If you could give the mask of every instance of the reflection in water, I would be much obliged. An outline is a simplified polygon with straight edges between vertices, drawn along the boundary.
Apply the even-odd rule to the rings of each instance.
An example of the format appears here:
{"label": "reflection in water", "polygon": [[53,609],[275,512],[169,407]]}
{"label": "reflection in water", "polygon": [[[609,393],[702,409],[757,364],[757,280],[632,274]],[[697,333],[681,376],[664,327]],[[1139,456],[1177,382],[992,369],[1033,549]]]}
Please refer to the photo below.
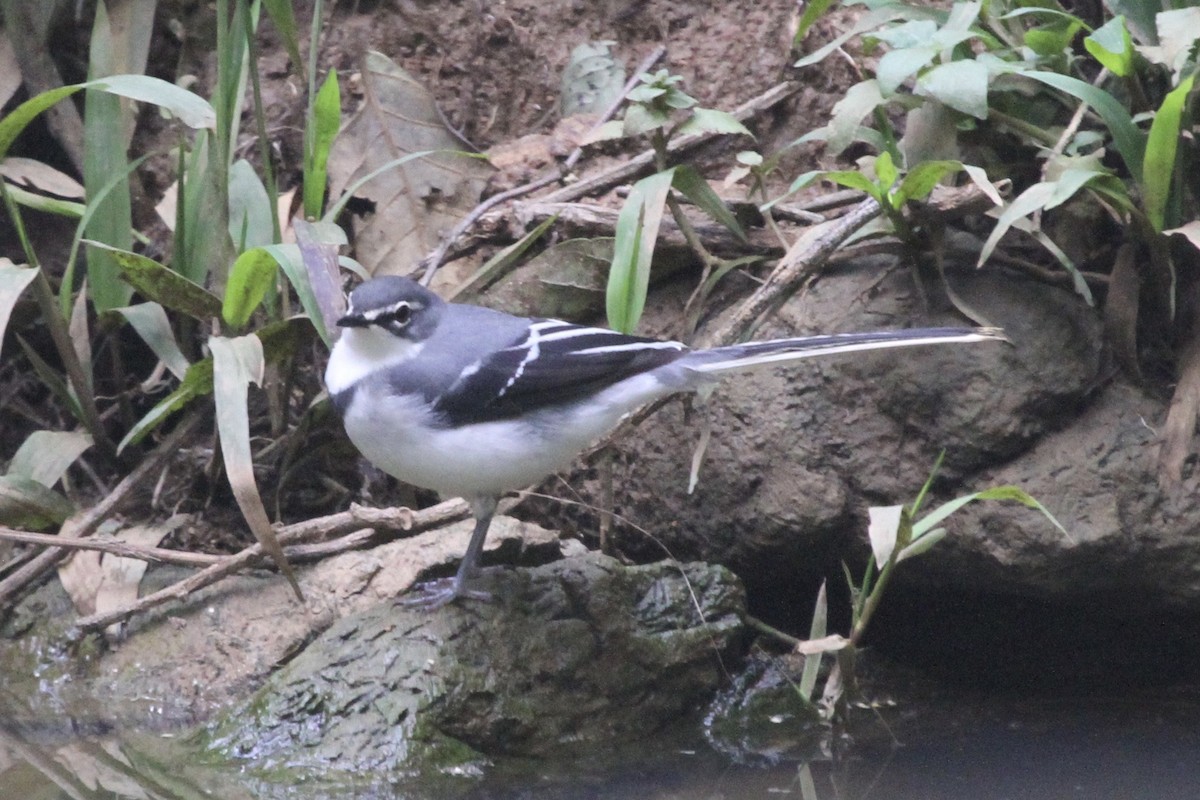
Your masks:
{"label": "reflection in water", "polygon": [[398,786],[364,782],[354,785],[289,784],[250,776],[237,766],[205,765],[184,738],[125,731],[119,737],[69,738],[44,734],[63,725],[46,725],[40,735],[23,722],[19,735],[5,713],[0,732],[0,797],[24,800],[97,799],[180,800],[262,798],[493,798],[612,798],[618,800],[665,798],[772,798],[783,796],[813,800],[998,800],[1005,798],[1116,800],[1195,798],[1200,792],[1200,702],[1194,692],[1180,691],[1140,698],[1022,699],[1019,704],[955,699],[915,713],[911,706],[892,726],[904,744],[853,748],[841,762],[779,763],[769,767],[736,765],[699,741],[661,740],[652,758],[644,754],[655,747],[639,746],[642,756],[594,763],[579,757],[567,763],[501,763],[483,780],[440,777],[435,783]]}

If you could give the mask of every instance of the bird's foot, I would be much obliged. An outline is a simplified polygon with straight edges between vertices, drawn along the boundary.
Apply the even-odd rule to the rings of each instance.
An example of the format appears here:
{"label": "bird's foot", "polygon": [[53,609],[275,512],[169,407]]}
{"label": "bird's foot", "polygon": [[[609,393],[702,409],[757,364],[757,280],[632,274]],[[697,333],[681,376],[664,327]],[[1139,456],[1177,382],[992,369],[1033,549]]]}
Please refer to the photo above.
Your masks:
{"label": "bird's foot", "polygon": [[421,583],[416,585],[410,593],[398,601],[401,606],[426,611],[433,611],[461,598],[483,601],[492,601],[492,595],[488,592],[466,588],[465,581],[456,576]]}

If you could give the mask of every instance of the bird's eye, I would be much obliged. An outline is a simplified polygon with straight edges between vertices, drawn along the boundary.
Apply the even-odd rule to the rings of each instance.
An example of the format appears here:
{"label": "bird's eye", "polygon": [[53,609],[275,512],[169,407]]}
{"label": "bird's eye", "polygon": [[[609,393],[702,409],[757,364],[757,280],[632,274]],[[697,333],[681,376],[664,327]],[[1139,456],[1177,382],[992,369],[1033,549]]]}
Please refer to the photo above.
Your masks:
{"label": "bird's eye", "polygon": [[406,303],[398,303],[389,315],[393,324],[400,326],[404,326],[408,324],[412,316],[412,309],[410,305]]}

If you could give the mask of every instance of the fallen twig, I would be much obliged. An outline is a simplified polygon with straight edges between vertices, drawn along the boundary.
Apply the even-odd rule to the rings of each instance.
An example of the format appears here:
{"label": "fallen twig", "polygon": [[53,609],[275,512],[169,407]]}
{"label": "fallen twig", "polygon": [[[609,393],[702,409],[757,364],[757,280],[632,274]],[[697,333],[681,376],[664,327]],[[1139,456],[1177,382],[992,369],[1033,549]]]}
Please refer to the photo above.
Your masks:
{"label": "fallen twig", "polygon": [[[80,539],[90,536],[139,486],[144,485],[166,460],[176,453],[181,443],[192,431],[202,417],[202,412],[198,411],[187,417],[150,452],[134,470],[115,487],[110,494],[95,505],[80,512],[66,521],[60,529],[60,534],[67,538]],[[0,608],[10,602],[29,585],[51,569],[71,551],[64,548],[53,547],[35,557],[0,582]]]}
{"label": "fallen twig", "polygon": [[[466,516],[468,508],[464,500],[453,500],[416,512],[406,509],[373,509],[354,507],[349,511],[316,520],[311,520],[280,528],[277,538],[281,545],[308,541],[333,531],[364,528],[364,523],[384,529],[425,530]],[[67,636],[75,642],[88,632],[105,629],[113,624],[122,622],[138,613],[173,600],[180,600],[201,589],[266,559],[261,546],[256,543],[234,555],[225,557],[191,576],[120,608],[79,618]],[[360,546],[376,532],[372,529],[370,533],[346,537],[356,546]],[[329,548],[319,548],[323,556],[333,551]]]}

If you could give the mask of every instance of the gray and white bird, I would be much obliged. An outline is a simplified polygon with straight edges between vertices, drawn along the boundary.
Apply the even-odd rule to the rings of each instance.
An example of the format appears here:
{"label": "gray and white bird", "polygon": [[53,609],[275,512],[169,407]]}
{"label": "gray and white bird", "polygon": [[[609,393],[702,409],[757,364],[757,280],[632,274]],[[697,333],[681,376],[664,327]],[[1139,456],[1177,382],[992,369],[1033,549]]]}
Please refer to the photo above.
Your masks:
{"label": "gray and white bird", "polygon": [[478,306],[448,303],[410,279],[382,276],[363,283],[351,293],[348,311],[337,323],[344,329],[331,354],[324,381],[352,442],[373,465],[408,484],[467,499],[475,519],[474,533],[455,577],[422,585],[412,604],[435,608],[462,596],[486,597],[469,589],[498,500],[505,492],[525,488],[566,467],[578,454],[638,408],[665,395],[708,389],[726,372],[823,355],[885,348],[1004,339],[998,329],[936,328],[807,336],[696,350],[678,342],[649,339],[552,319],[522,318]]}

